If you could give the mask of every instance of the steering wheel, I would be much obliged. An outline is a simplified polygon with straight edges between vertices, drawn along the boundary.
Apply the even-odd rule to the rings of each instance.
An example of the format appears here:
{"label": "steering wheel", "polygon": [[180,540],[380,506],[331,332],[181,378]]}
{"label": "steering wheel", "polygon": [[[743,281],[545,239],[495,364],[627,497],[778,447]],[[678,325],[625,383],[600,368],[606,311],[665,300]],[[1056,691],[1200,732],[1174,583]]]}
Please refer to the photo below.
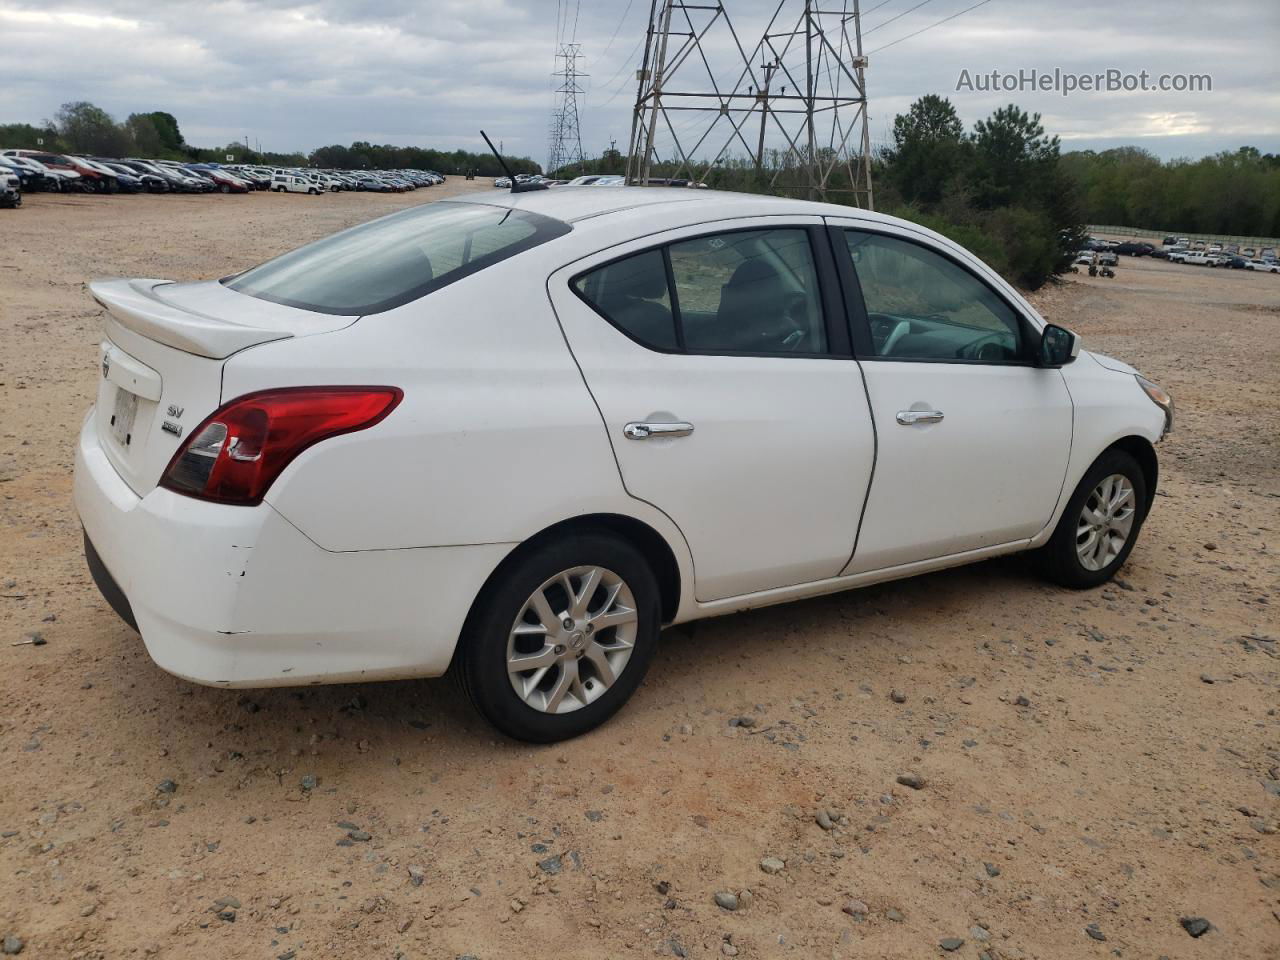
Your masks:
{"label": "steering wheel", "polygon": [[886,338],[881,348],[880,354],[883,356],[891,356],[893,349],[902,338],[910,332],[910,322],[906,320],[898,320]]}
{"label": "steering wheel", "polygon": [[991,333],[967,344],[959,351],[959,356],[965,359],[971,359],[983,361],[995,361],[1007,359],[1007,348],[1002,341],[1006,335],[1001,333]]}

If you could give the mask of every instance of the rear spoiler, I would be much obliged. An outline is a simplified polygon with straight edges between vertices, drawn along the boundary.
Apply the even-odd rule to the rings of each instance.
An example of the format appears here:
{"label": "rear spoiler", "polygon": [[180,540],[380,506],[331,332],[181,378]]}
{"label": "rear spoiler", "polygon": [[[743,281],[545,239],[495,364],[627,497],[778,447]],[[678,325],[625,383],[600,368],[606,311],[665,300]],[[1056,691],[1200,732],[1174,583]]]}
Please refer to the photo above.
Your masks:
{"label": "rear spoiler", "polygon": [[155,279],[108,279],[91,282],[88,286],[92,297],[124,327],[150,339],[188,353],[214,359],[223,359],[245,348],[270,341],[286,339],[294,335],[292,331],[267,329],[249,326],[211,317],[181,308],[158,298],[156,289],[174,282]]}

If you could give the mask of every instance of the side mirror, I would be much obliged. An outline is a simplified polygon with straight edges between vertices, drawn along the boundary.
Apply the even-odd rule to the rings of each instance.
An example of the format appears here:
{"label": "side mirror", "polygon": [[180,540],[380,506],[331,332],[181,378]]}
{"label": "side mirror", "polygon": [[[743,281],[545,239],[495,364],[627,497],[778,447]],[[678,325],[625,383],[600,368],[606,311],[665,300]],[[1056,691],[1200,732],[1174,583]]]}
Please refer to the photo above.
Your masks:
{"label": "side mirror", "polygon": [[1080,352],[1081,338],[1076,334],[1060,326],[1049,324],[1044,327],[1038,353],[1039,366],[1050,368],[1059,368],[1074,361]]}

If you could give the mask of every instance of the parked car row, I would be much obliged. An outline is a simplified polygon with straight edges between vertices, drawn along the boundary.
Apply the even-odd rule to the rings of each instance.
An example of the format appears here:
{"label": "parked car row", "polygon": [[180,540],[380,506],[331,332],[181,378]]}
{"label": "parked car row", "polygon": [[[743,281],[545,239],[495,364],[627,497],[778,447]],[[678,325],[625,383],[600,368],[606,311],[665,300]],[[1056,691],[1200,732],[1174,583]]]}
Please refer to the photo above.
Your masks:
{"label": "parked car row", "polygon": [[1166,236],[1162,241],[1162,246],[1171,252],[1184,250],[1212,254],[1225,254],[1239,257],[1247,260],[1277,260],[1277,249],[1273,247],[1256,247],[1229,242],[1220,242],[1199,240],[1193,241],[1186,237]]}
{"label": "parked car row", "polygon": [[1274,247],[1250,247],[1237,244],[1200,241],[1193,242],[1186,237],[1166,236],[1159,247],[1147,242],[1135,239],[1120,241],[1089,237],[1075,259],[1074,264],[1091,264],[1096,252],[1099,266],[1117,266],[1119,255],[1146,256],[1182,264],[1252,270],[1260,272],[1280,273],[1280,260]]}
{"label": "parked car row", "polygon": [[20,206],[22,193],[36,191],[114,193],[248,193],[255,190],[316,194],[352,190],[379,192],[403,192],[444,182],[444,176],[433,171],[407,170],[385,171],[347,171],[268,167],[255,165],[183,162],[140,158],[114,158],[62,155],[40,150],[4,149],[0,151],[0,207]]}
{"label": "parked car row", "polygon": [[1273,256],[1268,258],[1246,258],[1239,255],[1222,252],[1211,252],[1181,249],[1174,249],[1167,253],[1168,262],[1199,266],[1222,267],[1226,269],[1245,269],[1261,272],[1280,273],[1280,261]]}

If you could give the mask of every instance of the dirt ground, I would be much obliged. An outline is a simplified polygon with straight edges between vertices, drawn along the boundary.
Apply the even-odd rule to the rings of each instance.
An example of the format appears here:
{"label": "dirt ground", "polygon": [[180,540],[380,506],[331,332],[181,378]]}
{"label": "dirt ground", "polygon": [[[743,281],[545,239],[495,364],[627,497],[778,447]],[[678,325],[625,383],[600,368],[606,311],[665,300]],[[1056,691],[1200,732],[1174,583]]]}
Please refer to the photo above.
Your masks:
{"label": "dirt ground", "polygon": [[[29,197],[24,209],[0,212],[0,929],[30,957],[472,958],[682,956],[911,958],[941,956],[943,939],[964,940],[951,956],[974,958],[1280,958],[1280,589],[1280,277],[1123,259],[1117,280],[1077,278],[1038,297],[1048,317],[1082,332],[1088,346],[1130,361],[1175,394],[1179,421],[1166,444],[1157,506],[1120,580],[1103,590],[1077,594],[1044,585],[1015,558],[668,631],[646,683],[615,721],[576,742],[538,749],[495,738],[446,680],[241,693],[193,686],[159,671],[89,581],[70,495],[73,439],[95,386],[99,316],[82,283],[108,274],[197,280],[226,274],[335,229],[467,186],[458,182],[403,196]],[[1203,916],[1212,928],[1193,939],[1179,921]],[[924,778],[919,791],[895,782],[909,772]],[[736,894],[735,912],[716,905],[716,893]],[[10,646],[37,631],[47,644]]]}

